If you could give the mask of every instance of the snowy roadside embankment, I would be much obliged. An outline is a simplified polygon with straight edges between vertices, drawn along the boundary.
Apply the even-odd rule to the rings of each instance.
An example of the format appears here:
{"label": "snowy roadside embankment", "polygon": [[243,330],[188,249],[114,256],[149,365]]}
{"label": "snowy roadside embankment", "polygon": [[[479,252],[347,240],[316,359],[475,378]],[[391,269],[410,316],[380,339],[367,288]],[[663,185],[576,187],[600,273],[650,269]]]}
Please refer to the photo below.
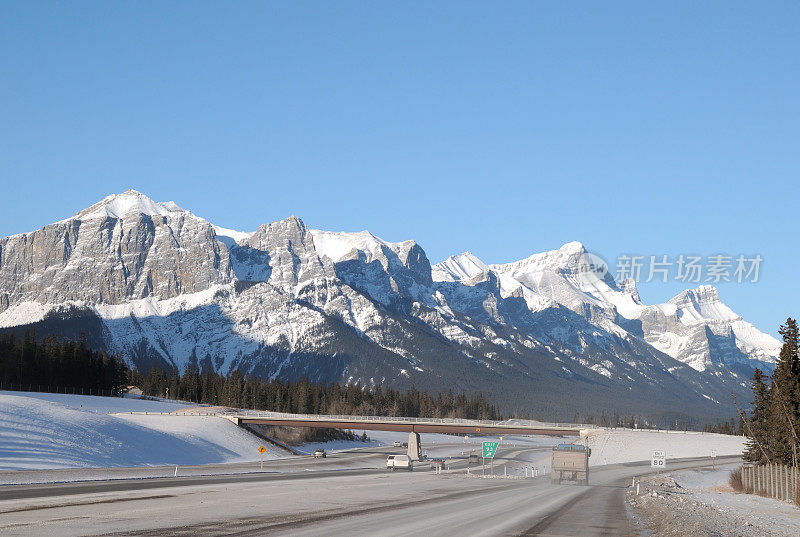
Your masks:
{"label": "snowy roadside embankment", "polygon": [[629,488],[626,499],[635,514],[634,523],[640,526],[646,526],[653,537],[682,537],[686,535],[735,535],[743,537],[793,537],[800,534],[800,509],[791,504],[750,494],[734,493],[728,483],[729,473],[739,465],[728,465],[715,469],[711,468],[679,471],[641,479],[638,497],[634,488]]}
{"label": "snowy roadside embankment", "polygon": [[[158,411],[165,412],[184,407],[186,404],[130,399],[50,394],[19,394],[4,391],[0,395],[0,470],[7,470],[209,464],[252,461],[260,459],[257,449],[262,442],[226,419],[215,417],[183,415],[144,416],[140,415],[111,415],[107,412],[132,411]],[[270,446],[265,458],[276,458],[285,454]]]}
{"label": "snowy roadside embankment", "polygon": [[682,458],[711,457],[713,450],[719,456],[741,455],[745,446],[746,438],[737,436],[698,432],[637,430],[619,429],[591,429],[582,442],[593,450],[590,459],[590,466],[643,461],[650,460],[653,451],[659,450],[665,451],[667,460]]}

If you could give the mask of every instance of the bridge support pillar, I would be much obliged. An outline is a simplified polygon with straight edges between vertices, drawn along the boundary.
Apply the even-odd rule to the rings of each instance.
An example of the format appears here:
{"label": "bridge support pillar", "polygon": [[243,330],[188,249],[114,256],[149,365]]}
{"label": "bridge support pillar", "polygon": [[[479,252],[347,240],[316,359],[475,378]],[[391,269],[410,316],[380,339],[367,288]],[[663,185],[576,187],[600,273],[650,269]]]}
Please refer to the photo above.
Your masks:
{"label": "bridge support pillar", "polygon": [[421,444],[420,437],[419,433],[413,432],[409,433],[408,448],[407,452],[409,457],[412,461],[419,461],[421,456]]}

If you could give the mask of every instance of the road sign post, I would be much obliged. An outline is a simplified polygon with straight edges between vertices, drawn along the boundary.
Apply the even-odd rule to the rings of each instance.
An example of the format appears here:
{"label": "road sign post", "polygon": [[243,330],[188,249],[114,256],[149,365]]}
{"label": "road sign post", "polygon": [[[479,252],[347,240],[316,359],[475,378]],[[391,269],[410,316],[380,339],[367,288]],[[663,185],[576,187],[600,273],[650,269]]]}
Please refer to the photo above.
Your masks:
{"label": "road sign post", "polygon": [[491,475],[493,475],[493,462],[499,442],[485,441],[482,445],[482,455],[484,463],[484,476],[485,474],[485,459],[488,458],[490,459],[490,467]]}
{"label": "road sign post", "polygon": [[715,460],[717,456],[717,452],[716,450],[712,450],[711,452],[712,464],[712,469],[715,469]]}
{"label": "road sign post", "polygon": [[659,472],[665,468],[666,464],[666,456],[665,451],[661,450],[657,451],[653,451],[651,458],[651,467],[656,468]]}
{"label": "road sign post", "polygon": [[266,449],[262,444],[258,449],[258,450],[260,454],[260,470],[263,471],[263,455],[266,450]]}

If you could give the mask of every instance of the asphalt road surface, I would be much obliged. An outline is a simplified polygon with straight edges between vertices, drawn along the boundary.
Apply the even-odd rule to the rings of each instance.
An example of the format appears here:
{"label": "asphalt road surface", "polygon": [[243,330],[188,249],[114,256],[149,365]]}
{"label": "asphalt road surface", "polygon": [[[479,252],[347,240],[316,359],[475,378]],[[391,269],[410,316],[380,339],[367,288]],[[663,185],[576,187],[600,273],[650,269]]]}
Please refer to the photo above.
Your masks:
{"label": "asphalt road surface", "polygon": [[[385,454],[400,449],[382,448],[337,454],[324,460],[298,459],[265,462],[265,472],[155,479],[138,479],[0,487],[0,535],[176,535],[193,537],[231,535],[431,535],[529,535],[622,536],[630,534],[623,496],[632,476],[650,472],[649,462],[592,468],[589,486],[551,484],[548,478],[480,478],[480,466],[467,475],[467,460],[458,454],[459,446],[451,446],[450,469],[439,476],[421,463],[414,472],[385,470]],[[508,446],[498,450],[494,473],[519,474],[518,469],[547,455],[547,448]],[[709,466],[709,459],[668,461],[669,469]]]}

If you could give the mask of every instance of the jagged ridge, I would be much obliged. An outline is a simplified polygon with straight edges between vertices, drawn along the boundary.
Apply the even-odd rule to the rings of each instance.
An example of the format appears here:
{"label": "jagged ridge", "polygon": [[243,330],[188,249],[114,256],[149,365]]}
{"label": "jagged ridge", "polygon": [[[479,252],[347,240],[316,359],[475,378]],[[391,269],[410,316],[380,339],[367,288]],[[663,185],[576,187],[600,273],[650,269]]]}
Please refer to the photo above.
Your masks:
{"label": "jagged ridge", "polygon": [[264,225],[250,234],[219,228],[170,202],[157,204],[136,190],[108,197],[71,218],[30,233],[0,239],[0,327],[39,326],[42,330],[64,331],[71,317],[91,326],[96,345],[120,352],[141,369],[154,362],[183,367],[191,361],[224,373],[236,368],[262,375],[422,387],[488,391],[508,407],[567,413],[604,401],[651,412],[727,416],[729,392],[743,389],[744,377],[756,365],[769,367],[778,343],[743,320],[720,302],[715,289],[706,287],[682,293],[664,305],[643,306],[632,282],[615,283],[610,275],[586,269],[588,254],[580,242],[504,265],[487,265],[468,252],[431,267],[423,249],[413,241],[390,243],[367,232],[347,233],[310,230],[296,217]]}

